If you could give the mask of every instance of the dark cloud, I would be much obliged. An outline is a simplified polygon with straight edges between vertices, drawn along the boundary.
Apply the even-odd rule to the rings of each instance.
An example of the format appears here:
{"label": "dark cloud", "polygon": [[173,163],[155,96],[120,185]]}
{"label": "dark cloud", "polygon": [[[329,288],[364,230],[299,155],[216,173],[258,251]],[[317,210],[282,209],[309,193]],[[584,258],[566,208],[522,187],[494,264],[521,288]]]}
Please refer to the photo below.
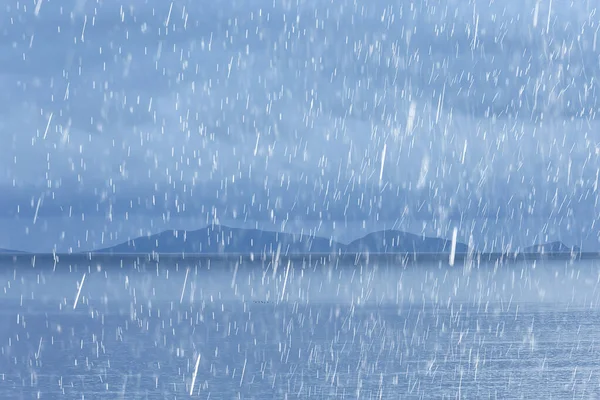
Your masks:
{"label": "dark cloud", "polygon": [[453,222],[483,219],[500,220],[560,219],[566,221],[574,218],[585,219],[600,212],[597,193],[593,188],[580,187],[571,192],[566,192],[558,185],[546,185],[541,189],[525,184],[516,191],[514,185],[498,184],[494,196],[482,196],[474,192],[467,196],[455,198],[448,204],[435,187],[413,190],[388,184],[384,186],[350,183],[344,185],[322,180],[295,182],[286,181],[264,182],[242,180],[205,183],[187,188],[174,189],[164,186],[139,185],[119,187],[112,191],[100,187],[93,191],[66,187],[41,191],[36,187],[2,188],[4,195],[0,201],[1,217],[17,217],[26,219],[99,217],[107,220],[122,219],[124,215],[148,218],[191,218],[205,220],[216,218],[229,221],[252,222],[313,221],[400,221],[405,220]]}

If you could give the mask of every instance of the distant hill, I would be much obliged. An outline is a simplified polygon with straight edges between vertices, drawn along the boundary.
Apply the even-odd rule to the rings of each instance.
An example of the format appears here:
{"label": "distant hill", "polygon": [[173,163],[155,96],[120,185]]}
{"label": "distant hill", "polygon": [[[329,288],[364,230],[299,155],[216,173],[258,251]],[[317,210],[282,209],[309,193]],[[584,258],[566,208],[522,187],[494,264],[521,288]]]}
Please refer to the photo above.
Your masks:
{"label": "distant hill", "polygon": [[26,254],[26,252],[14,250],[4,249],[0,248],[0,253],[17,254]]}
{"label": "distant hill", "polygon": [[[281,255],[330,254],[441,254],[450,253],[452,249],[452,241],[444,238],[429,237],[396,230],[386,230],[370,233],[347,244],[325,238],[307,234],[295,234],[255,229],[233,228],[216,224],[197,230],[190,231],[180,230],[170,230],[148,236],[139,237],[111,247],[91,251],[98,254],[128,254],[132,255],[143,254],[191,254],[212,255],[225,254],[254,255],[258,256],[275,254],[278,250]],[[561,256],[569,254],[581,254],[581,248],[577,246],[570,247],[559,241],[541,243],[526,247],[518,253],[525,255],[540,255]],[[0,248],[0,255],[18,255],[41,254]],[[454,252],[458,255],[469,253],[468,245],[457,241]]]}
{"label": "distant hill", "polygon": [[[140,237],[115,246],[97,251],[99,253],[186,253],[209,254],[253,254],[274,253],[280,248],[281,255],[292,254],[321,253],[402,253],[425,252],[450,252],[451,241],[445,239],[424,237],[399,231],[383,231],[370,234],[347,245],[328,239],[316,236],[284,233],[252,229],[232,228],[220,225],[213,225],[202,229],[192,231],[172,230],[146,237]],[[467,245],[460,243],[456,243],[456,253],[467,252]]]}
{"label": "distant hill", "polygon": [[172,230],[146,237],[140,237],[112,247],[97,251],[104,253],[188,253],[211,254],[225,254],[230,253],[248,254],[277,253],[279,246],[281,255],[289,254],[310,253],[330,253],[342,248],[343,245],[332,240],[308,235],[292,234],[251,229],[232,228],[219,225],[213,225],[202,229],[192,231]]}
{"label": "distant hill", "polygon": [[[295,234],[253,229],[235,228],[214,224],[198,230],[189,231],[181,230],[169,230],[157,234],[135,238],[114,246],[93,251],[99,254],[193,254],[216,255],[220,254],[261,255],[271,255],[279,251],[281,255],[324,254],[439,254],[450,253],[452,249],[452,241],[444,238],[429,237],[396,230],[386,230],[370,233],[347,244],[325,238],[307,234]],[[559,241],[540,243],[525,248],[519,253],[533,255],[562,255],[581,252],[581,248],[577,246],[570,247]],[[457,241],[455,245],[455,254],[465,254],[469,252],[468,245]],[[0,254],[28,255],[32,253],[0,248]]]}
{"label": "distant hill", "polygon": [[[452,241],[441,238],[433,238],[420,235],[416,235],[402,231],[390,230],[386,230],[368,234],[364,237],[356,240],[350,243],[346,246],[346,251],[356,253],[368,252],[389,253],[451,253]],[[465,244],[456,242],[455,253],[468,253],[468,246]]]}
{"label": "distant hill", "polygon": [[553,242],[538,244],[525,248],[523,252],[526,253],[549,254],[574,253],[578,253],[582,250],[577,246],[570,247],[559,241]]}

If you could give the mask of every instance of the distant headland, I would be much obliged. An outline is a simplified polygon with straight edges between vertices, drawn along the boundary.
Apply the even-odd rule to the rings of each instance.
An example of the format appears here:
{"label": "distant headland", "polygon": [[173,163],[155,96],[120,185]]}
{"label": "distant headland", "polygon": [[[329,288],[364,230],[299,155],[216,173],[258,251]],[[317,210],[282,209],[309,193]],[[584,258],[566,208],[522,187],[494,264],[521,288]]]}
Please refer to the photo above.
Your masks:
{"label": "distant headland", "polygon": [[[191,231],[171,230],[145,237],[140,237],[115,246],[95,251],[102,254],[111,253],[121,254],[140,253],[163,253],[172,254],[176,253],[201,254],[278,254],[283,255],[320,254],[367,253],[385,254],[412,253],[451,253],[452,242],[446,239],[421,236],[395,230],[387,230],[371,233],[348,244],[343,244],[334,240],[303,233],[297,234],[252,229],[234,228],[221,225],[212,225],[202,229]],[[461,243],[455,243],[455,253],[464,253],[468,252],[468,245]]]}
{"label": "distant headland", "polygon": [[519,251],[490,253],[477,252],[464,243],[442,238],[419,235],[397,230],[385,230],[370,233],[349,243],[344,243],[306,233],[287,233],[256,229],[236,228],[215,224],[196,230],[169,230],[157,234],[139,237],[114,246],[91,251],[63,254],[53,254],[29,253],[0,249],[0,259],[34,257],[39,260],[46,259],[112,259],[116,258],[129,259],[171,259],[264,260],[276,258],[293,259],[350,260],[364,259],[395,262],[402,261],[440,261],[477,259],[482,261],[538,259],[542,258],[565,259],[584,259],[600,258],[600,253],[583,253],[578,246],[570,247],[561,242],[555,242],[536,244]]}

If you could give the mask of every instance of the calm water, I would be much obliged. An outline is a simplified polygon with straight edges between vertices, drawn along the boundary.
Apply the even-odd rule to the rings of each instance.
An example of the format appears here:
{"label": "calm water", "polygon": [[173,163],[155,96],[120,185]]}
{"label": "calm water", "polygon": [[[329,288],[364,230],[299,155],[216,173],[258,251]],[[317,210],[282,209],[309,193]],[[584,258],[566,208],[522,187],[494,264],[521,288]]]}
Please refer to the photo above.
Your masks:
{"label": "calm water", "polygon": [[390,266],[324,266],[278,265],[196,265],[192,263],[133,265],[4,265],[0,273],[0,398],[147,399],[194,398],[232,399],[339,398],[356,399],[443,398],[600,398],[600,263],[536,263],[497,266],[483,265],[469,269],[425,265],[408,267]]}

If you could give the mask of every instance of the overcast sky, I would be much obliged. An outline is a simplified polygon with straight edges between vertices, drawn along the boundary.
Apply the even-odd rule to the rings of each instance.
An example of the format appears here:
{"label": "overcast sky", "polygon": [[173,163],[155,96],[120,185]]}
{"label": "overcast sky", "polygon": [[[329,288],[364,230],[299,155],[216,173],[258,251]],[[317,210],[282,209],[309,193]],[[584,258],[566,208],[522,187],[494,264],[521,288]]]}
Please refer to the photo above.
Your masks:
{"label": "overcast sky", "polygon": [[210,221],[284,229],[318,229],[319,234],[347,240],[383,226],[447,237],[458,226],[459,238],[489,249],[557,239],[598,249],[598,170],[600,166],[599,94],[600,50],[600,16],[595,1],[477,0],[420,1],[316,0],[170,1],[143,0],[0,0],[0,247],[40,251],[96,248],[167,228],[198,229]]}

